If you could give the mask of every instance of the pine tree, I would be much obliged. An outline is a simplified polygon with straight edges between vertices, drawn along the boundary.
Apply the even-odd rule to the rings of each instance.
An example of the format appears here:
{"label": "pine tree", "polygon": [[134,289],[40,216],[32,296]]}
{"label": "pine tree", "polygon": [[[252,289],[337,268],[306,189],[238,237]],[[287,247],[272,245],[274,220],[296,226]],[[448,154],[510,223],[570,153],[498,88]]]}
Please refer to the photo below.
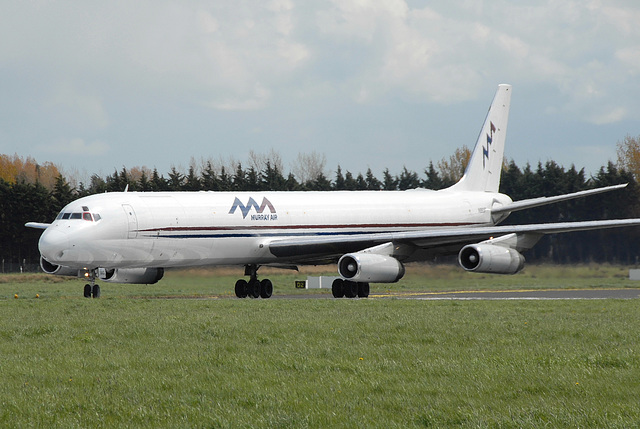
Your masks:
{"label": "pine tree", "polygon": [[388,168],[386,168],[383,173],[383,184],[382,186],[384,190],[397,190],[398,186],[398,181],[397,177],[392,176],[390,173]]}
{"label": "pine tree", "polygon": [[76,198],[76,196],[71,187],[64,177],[60,173],[56,179],[52,195],[53,201],[54,199],[54,204],[58,210],[65,206]]}
{"label": "pine tree", "polygon": [[159,174],[156,167],[153,171],[152,174],[151,183],[151,187],[152,191],[164,191],[168,190],[168,185],[167,181],[164,177],[164,176]]}
{"label": "pine tree", "polygon": [[342,173],[341,167],[339,164],[337,167],[336,175],[336,179],[335,179],[333,188],[336,190],[345,190],[346,188],[345,183],[345,179]]}
{"label": "pine tree", "polygon": [[417,173],[408,170],[405,165],[399,179],[398,188],[401,190],[414,189],[420,187],[420,181],[418,177]]}
{"label": "pine tree", "polygon": [[444,184],[433,164],[433,162],[430,162],[428,167],[429,168],[425,169],[426,180],[422,182],[421,186],[427,189],[435,190],[444,189]]}
{"label": "pine tree", "polygon": [[217,176],[210,161],[208,161],[207,164],[202,173],[202,189],[212,191],[216,191],[220,190],[220,184],[218,180]]}
{"label": "pine tree", "polygon": [[382,184],[373,174],[370,167],[369,169],[368,167],[366,174],[366,180],[365,178],[366,185],[366,189],[371,190],[380,190]]}
{"label": "pine tree", "polygon": [[184,181],[184,175],[178,171],[175,166],[171,166],[171,171],[168,176],[169,176],[168,183],[168,188],[172,191],[179,191],[183,189]]}
{"label": "pine tree", "polygon": [[233,177],[232,186],[233,190],[242,191],[246,190],[247,181],[246,180],[246,175],[242,167],[241,163],[238,163],[235,173]]}
{"label": "pine tree", "polygon": [[201,180],[196,176],[195,168],[192,164],[189,168],[188,176],[187,174],[183,188],[183,189],[187,191],[197,191],[201,190]]}

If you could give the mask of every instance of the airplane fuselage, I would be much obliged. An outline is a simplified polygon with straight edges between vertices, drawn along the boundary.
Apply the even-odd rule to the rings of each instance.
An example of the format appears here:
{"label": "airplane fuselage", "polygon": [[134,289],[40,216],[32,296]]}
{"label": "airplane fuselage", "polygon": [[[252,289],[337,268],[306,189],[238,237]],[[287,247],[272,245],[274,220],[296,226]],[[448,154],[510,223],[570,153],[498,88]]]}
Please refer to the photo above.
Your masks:
{"label": "airplane fuselage", "polygon": [[491,217],[491,208],[512,203],[508,196],[496,193],[412,190],[404,191],[275,192],[124,192],[99,194],[81,198],[66,206],[40,239],[39,248],[45,259],[51,263],[77,268],[183,267],[188,266],[263,264],[286,262],[270,253],[265,243],[279,238],[325,236],[344,236],[377,233],[424,230],[445,227],[491,226],[499,220]]}

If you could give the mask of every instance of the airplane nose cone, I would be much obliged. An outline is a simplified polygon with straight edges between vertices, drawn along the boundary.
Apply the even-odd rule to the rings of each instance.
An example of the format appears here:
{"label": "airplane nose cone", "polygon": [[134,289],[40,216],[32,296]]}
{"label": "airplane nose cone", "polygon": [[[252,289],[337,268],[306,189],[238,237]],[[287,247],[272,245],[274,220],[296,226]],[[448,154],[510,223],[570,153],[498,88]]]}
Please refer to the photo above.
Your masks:
{"label": "airplane nose cone", "polygon": [[56,229],[47,228],[40,237],[38,247],[41,254],[48,262],[62,262],[61,260],[65,252],[69,247],[69,239],[67,234]]}

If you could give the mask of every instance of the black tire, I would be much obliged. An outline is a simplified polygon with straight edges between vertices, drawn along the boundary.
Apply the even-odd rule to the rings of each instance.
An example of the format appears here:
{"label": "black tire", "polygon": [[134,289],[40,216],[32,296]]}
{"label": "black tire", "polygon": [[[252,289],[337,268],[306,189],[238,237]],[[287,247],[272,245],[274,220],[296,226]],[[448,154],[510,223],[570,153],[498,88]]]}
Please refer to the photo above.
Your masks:
{"label": "black tire", "polygon": [[365,298],[369,296],[370,291],[370,287],[369,283],[365,282],[361,283],[358,283],[358,297]]}
{"label": "black tire", "polygon": [[332,283],[332,294],[334,298],[340,298],[344,297],[344,280],[337,278],[339,279],[335,279]]}
{"label": "black tire", "polygon": [[235,293],[238,298],[246,298],[248,294],[248,285],[247,281],[243,279],[240,279],[236,282],[235,287]]}
{"label": "black tire", "polygon": [[251,298],[259,298],[260,296],[260,281],[256,279],[253,279],[249,281],[248,286],[248,296]]}
{"label": "black tire", "polygon": [[91,298],[92,290],[92,288],[90,284],[85,284],[84,289],[84,297],[87,298]]}
{"label": "black tire", "polygon": [[99,285],[95,284],[92,289],[92,297],[95,298],[100,298],[101,293]]}
{"label": "black tire", "polygon": [[345,297],[350,298],[355,298],[358,294],[358,284],[355,282],[349,281],[345,281],[344,284],[344,293]]}
{"label": "black tire", "polygon": [[263,279],[260,283],[260,295],[263,299],[267,299],[271,297],[273,293],[273,286],[272,282],[268,279]]}

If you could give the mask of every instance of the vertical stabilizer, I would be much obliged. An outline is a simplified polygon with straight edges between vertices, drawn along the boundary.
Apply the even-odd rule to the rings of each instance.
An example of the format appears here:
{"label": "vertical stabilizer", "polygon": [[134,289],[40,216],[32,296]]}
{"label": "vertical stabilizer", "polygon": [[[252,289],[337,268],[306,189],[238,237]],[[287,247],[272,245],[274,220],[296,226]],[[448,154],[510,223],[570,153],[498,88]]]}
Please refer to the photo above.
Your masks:
{"label": "vertical stabilizer", "polygon": [[500,84],[498,88],[475,146],[464,174],[460,181],[448,189],[463,191],[475,191],[498,192],[503,160],[512,86],[507,84]]}

